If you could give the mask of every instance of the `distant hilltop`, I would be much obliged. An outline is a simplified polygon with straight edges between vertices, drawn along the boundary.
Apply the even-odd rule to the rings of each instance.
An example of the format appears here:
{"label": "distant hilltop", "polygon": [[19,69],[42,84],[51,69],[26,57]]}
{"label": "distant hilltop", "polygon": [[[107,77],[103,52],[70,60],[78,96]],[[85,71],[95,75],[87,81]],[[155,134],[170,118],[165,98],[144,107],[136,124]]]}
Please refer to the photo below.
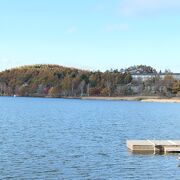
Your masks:
{"label": "distant hilltop", "polygon": [[126,69],[121,69],[122,72],[128,72],[132,74],[156,74],[157,73],[156,69],[155,69],[150,66],[143,65],[139,65],[137,66],[132,66]]}
{"label": "distant hilltop", "polygon": [[98,71],[91,71],[65,67],[57,65],[47,65],[42,64],[38,65],[24,66],[17,68],[10,69],[0,72],[0,95],[5,96],[22,96],[45,97],[71,97],[94,96],[106,96],[110,97],[123,96],[129,96],[142,95],[147,96],[151,95],[156,96],[168,96],[166,97],[180,96],[180,73],[173,73],[169,71],[162,72],[158,72],[153,68],[149,66],[142,65],[129,67],[130,68],[124,69],[108,70],[104,72]]}
{"label": "distant hilltop", "polygon": [[148,79],[157,77],[157,76],[163,79],[163,78],[169,74],[170,75],[176,80],[180,80],[180,73],[173,73],[169,70],[165,70],[165,72],[159,71],[160,72],[155,71],[157,70],[151,67],[152,66],[139,65],[137,66],[132,66],[126,69],[121,69],[121,72],[126,72],[131,74],[133,79],[137,80],[137,79],[141,78],[143,81],[148,80]]}

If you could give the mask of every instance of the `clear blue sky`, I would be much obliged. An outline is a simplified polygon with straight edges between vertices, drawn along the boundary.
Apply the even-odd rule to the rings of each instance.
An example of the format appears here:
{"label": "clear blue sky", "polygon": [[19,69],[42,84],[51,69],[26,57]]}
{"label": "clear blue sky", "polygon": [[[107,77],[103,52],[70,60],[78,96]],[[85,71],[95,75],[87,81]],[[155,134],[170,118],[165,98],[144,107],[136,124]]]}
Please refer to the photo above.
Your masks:
{"label": "clear blue sky", "polygon": [[85,0],[28,0],[0,0],[0,70],[22,65],[45,63],[56,64],[93,70],[103,70],[113,68],[123,68],[131,65],[144,64],[153,66],[159,70],[170,69],[175,72],[180,72],[180,0]]}

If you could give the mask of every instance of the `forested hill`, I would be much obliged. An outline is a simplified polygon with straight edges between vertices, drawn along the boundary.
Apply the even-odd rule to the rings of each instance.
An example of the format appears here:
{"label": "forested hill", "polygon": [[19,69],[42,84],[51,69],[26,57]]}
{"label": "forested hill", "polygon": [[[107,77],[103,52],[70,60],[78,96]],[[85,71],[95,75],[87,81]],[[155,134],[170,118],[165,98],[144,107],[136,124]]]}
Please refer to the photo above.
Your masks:
{"label": "forested hill", "polygon": [[116,89],[118,84],[126,85],[126,84],[130,83],[132,79],[130,74],[126,73],[121,73],[117,70],[113,71],[107,71],[103,73],[99,71],[94,72],[76,69],[74,68],[69,68],[56,65],[35,65],[31,66],[25,66],[4,71],[0,73],[0,95],[13,95],[15,94],[19,96],[41,96],[60,97],[71,96],[94,95],[110,96],[116,94]]}
{"label": "forested hill", "polygon": [[[175,79],[169,74],[161,78],[156,71],[156,70],[148,66],[133,66],[127,69],[123,70],[112,70],[104,72],[96,71],[89,71],[81,70],[73,68],[69,68],[56,65],[34,65],[30,66],[25,66],[4,71],[0,73],[0,95],[7,96],[17,95],[17,96],[52,97],[65,97],[69,96],[73,97],[88,96],[116,96],[139,95],[147,95],[170,96],[180,96],[180,81]],[[151,78],[145,80],[141,79],[132,79],[131,74],[143,73],[155,73],[158,74]]]}

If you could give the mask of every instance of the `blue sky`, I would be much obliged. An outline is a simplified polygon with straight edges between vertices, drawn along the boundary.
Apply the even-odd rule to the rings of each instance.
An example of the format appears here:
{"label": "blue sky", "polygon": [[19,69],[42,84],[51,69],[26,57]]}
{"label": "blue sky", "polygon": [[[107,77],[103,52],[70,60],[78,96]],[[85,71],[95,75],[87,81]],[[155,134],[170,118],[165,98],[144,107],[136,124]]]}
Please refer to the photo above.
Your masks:
{"label": "blue sky", "polygon": [[17,66],[32,64],[48,63],[93,70],[119,69],[134,65],[143,64],[150,65],[158,69],[170,69],[175,72],[180,72],[180,0],[98,0],[31,0],[27,1],[23,0],[6,0],[0,2],[0,70]]}

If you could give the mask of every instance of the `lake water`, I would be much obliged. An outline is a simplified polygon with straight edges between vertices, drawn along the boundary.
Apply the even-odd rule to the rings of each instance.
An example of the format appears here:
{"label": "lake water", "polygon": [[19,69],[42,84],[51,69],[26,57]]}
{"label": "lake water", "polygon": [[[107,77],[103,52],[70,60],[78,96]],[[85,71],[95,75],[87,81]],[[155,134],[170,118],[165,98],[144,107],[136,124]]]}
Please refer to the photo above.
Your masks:
{"label": "lake water", "polygon": [[20,98],[0,97],[0,179],[30,180],[49,179],[73,179],[77,180],[92,179],[152,179],[180,179],[180,171],[179,162],[176,155],[134,155],[128,152],[126,146],[126,139],[180,139],[180,104],[135,102],[115,101],[81,100],[49,99],[37,98]]}

